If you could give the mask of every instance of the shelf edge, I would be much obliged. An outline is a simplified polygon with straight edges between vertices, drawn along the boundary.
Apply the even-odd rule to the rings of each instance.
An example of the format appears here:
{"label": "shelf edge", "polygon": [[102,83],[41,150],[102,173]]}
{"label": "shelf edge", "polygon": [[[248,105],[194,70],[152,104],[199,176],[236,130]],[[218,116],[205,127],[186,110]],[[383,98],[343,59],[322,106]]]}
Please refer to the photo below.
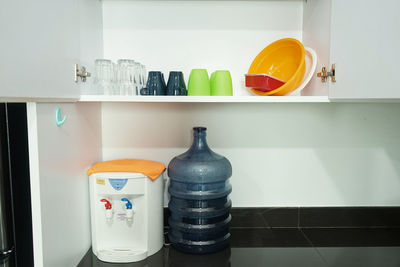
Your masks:
{"label": "shelf edge", "polygon": [[328,96],[114,96],[92,95],[82,95],[79,101],[82,102],[110,102],[141,103],[150,102],[154,103],[158,102],[165,103],[326,103],[330,102]]}

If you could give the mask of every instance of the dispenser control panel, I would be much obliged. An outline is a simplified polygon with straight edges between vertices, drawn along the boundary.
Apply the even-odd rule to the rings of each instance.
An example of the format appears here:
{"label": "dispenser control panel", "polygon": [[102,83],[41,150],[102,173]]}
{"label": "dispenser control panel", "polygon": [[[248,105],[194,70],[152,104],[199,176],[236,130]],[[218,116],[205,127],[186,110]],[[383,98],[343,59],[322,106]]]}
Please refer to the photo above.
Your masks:
{"label": "dispenser control panel", "polygon": [[114,189],[118,191],[122,189],[126,184],[128,180],[129,179],[109,179],[109,181],[111,185]]}

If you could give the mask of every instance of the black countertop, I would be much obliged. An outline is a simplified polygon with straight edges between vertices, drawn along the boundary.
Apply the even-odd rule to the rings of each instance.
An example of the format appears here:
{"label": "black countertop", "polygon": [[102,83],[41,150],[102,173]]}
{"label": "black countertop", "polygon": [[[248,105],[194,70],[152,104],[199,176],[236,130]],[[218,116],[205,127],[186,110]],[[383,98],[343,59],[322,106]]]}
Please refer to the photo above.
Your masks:
{"label": "black countertop", "polygon": [[[310,225],[299,226],[299,213],[297,209],[256,209],[232,210],[233,219],[231,230],[231,247],[217,253],[205,255],[194,255],[182,253],[169,246],[165,247],[155,254],[140,262],[124,264],[106,263],[98,260],[90,249],[77,267],[200,267],[297,267],[317,267],[321,266],[344,267],[389,267],[400,266],[400,228],[397,222],[400,209],[395,213],[392,209],[376,212],[369,209],[356,209],[354,213],[352,208],[344,210],[334,210],[333,216],[321,215],[319,210],[306,210],[307,214],[313,215],[309,219],[327,218],[328,225]],[[356,222],[360,222],[359,213],[364,217],[385,219],[385,224],[374,225],[366,224],[361,226],[342,224],[338,227],[332,227],[332,223],[343,217],[347,222],[351,219]],[[371,212],[372,216],[365,216],[365,211]],[[303,218],[302,223],[305,223],[307,218]],[[332,213],[332,209],[329,209],[328,215]],[[387,224],[387,221],[396,223]],[[311,214],[317,212],[318,216]]]}
{"label": "black countertop", "polygon": [[106,263],[99,260],[90,250],[78,267],[129,267],[173,267],[218,267],[241,266],[257,267],[266,266],[323,266],[324,262],[315,250],[311,248],[229,248],[217,253],[205,255],[194,255],[182,253],[171,247],[165,247],[157,253],[143,261],[125,264]]}
{"label": "black countertop", "polygon": [[217,253],[206,255],[197,255],[185,254],[169,247],[165,247],[157,253],[143,261],[124,264],[106,263],[99,260],[89,251],[77,267],[163,267],[265,267],[269,266],[276,267],[315,267],[324,266],[345,267],[349,266],[376,267],[391,267],[400,266],[400,247],[323,247],[317,248],[313,247],[283,248],[229,248]]}

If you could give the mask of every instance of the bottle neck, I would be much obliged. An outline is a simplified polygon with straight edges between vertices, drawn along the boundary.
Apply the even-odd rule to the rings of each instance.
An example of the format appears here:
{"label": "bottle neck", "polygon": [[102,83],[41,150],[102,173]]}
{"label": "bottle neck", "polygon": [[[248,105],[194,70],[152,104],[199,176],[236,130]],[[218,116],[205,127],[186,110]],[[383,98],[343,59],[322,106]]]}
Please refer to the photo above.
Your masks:
{"label": "bottle neck", "polygon": [[209,149],[208,146],[206,138],[206,131],[198,133],[196,131],[193,136],[194,136],[193,141],[191,148],[194,149],[202,150],[205,149]]}
{"label": "bottle neck", "polygon": [[191,147],[190,150],[209,150],[206,139],[206,128],[204,127],[194,127],[193,130],[193,142]]}

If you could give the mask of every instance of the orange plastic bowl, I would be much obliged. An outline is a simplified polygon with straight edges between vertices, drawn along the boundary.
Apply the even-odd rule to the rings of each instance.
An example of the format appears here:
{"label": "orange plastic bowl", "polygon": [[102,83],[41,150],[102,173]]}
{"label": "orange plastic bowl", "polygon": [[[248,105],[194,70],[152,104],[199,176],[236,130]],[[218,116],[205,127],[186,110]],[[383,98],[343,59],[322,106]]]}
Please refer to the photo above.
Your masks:
{"label": "orange plastic bowl", "polygon": [[285,95],[296,89],[300,84],[303,78],[305,71],[305,52],[303,44],[295,39],[289,38],[276,41],[265,48],[256,56],[249,69],[248,74],[259,74],[264,73],[275,77],[286,82],[284,85],[271,91],[266,92],[257,90],[253,88],[252,91],[259,95]]}

